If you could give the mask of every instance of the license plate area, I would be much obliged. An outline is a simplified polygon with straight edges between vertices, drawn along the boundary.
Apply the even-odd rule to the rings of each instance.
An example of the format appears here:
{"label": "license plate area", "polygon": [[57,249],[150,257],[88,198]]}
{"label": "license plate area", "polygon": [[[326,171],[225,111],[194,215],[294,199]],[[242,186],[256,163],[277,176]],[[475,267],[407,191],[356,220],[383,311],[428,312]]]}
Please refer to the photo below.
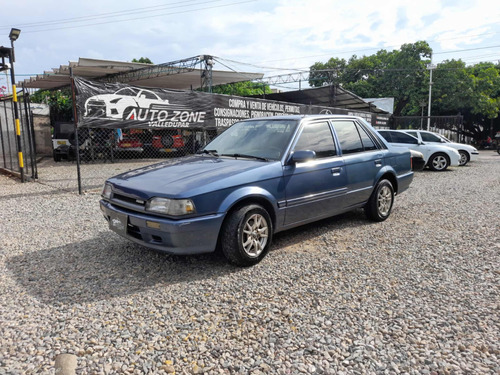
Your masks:
{"label": "license plate area", "polygon": [[113,211],[110,215],[109,226],[110,229],[124,236],[127,232],[128,218],[129,217],[125,214],[114,212]]}

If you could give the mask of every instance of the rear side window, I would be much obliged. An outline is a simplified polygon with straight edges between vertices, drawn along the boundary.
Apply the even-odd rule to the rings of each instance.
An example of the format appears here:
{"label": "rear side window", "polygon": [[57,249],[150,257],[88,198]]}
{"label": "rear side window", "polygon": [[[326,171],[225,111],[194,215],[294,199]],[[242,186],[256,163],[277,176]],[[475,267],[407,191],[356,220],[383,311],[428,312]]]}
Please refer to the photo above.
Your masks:
{"label": "rear side window", "polygon": [[422,132],[420,133],[423,141],[430,142],[441,142],[441,140],[438,136],[431,133]]}
{"label": "rear side window", "polygon": [[369,136],[366,131],[362,126],[357,125],[357,128],[365,151],[375,150],[378,148]]}
{"label": "rear side window", "polygon": [[295,146],[294,150],[310,150],[315,151],[317,158],[323,158],[337,155],[336,154],[336,150],[329,124],[326,122],[318,122],[314,123],[309,123],[305,125]]}
{"label": "rear side window", "polygon": [[386,141],[391,142],[392,142],[391,135],[391,133],[387,131],[378,131],[378,132]]}
{"label": "rear side window", "polygon": [[405,133],[399,132],[391,132],[392,142],[396,143],[413,144],[418,144],[418,140],[415,138]]}
{"label": "rear side window", "polygon": [[351,121],[335,121],[334,126],[340,145],[343,154],[348,154],[353,153],[360,152],[364,150],[363,144],[359,133],[355,123]]}
{"label": "rear side window", "polygon": [[417,138],[418,138],[418,134],[416,132],[410,131],[406,131],[406,133],[411,135]]}

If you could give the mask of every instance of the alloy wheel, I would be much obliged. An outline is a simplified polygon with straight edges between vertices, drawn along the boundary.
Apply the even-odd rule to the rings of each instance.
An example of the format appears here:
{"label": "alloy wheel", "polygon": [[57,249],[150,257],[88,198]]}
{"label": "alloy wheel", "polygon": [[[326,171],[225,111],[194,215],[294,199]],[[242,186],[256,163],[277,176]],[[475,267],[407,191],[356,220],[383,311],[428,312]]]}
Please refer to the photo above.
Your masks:
{"label": "alloy wheel", "polygon": [[245,223],[243,228],[242,239],[242,245],[243,249],[248,256],[253,257],[258,257],[262,252],[267,244],[269,232],[269,227],[267,221],[264,216],[257,213],[248,217],[247,221]]}
{"label": "alloy wheel", "polygon": [[432,160],[432,164],[434,168],[434,169],[439,171],[447,168],[447,161],[446,157],[442,155],[438,155]]}
{"label": "alloy wheel", "polygon": [[378,210],[381,216],[387,216],[391,210],[393,197],[390,188],[387,186],[383,186],[380,190],[378,195],[377,204]]}

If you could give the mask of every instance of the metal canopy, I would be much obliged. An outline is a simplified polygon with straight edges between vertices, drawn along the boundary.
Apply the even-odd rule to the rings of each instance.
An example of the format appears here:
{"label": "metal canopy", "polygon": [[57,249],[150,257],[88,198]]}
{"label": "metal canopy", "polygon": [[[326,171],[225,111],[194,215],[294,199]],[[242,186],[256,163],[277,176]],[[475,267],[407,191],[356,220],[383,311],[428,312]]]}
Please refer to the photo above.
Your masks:
{"label": "metal canopy", "polygon": [[[70,68],[72,68],[74,76],[90,79],[98,79],[107,76],[132,71],[143,68],[151,68],[150,64],[81,58],[76,62],[69,62],[69,65],[64,65],[25,80],[18,83],[19,86],[23,86],[27,88],[54,89],[70,85]],[[161,75],[128,81],[133,85],[148,87],[166,88],[183,90],[196,89],[201,86],[201,74],[200,69],[187,69],[179,73]],[[263,78],[263,74],[259,73],[243,73],[237,72],[212,70],[212,85],[216,85]]]}
{"label": "metal canopy", "polygon": [[351,110],[356,110],[375,113],[388,113],[354,94],[339,87],[329,86],[306,89],[302,90],[268,94],[264,95],[266,99],[287,102],[330,107],[339,108],[343,108]]}

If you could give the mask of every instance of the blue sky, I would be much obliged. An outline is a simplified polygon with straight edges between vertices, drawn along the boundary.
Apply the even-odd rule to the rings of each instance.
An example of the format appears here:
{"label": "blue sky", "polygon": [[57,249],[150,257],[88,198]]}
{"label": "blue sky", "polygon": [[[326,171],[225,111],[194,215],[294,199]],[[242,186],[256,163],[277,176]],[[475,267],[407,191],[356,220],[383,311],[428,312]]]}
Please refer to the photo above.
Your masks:
{"label": "blue sky", "polygon": [[[214,69],[224,70],[228,68],[240,71],[261,72],[271,76],[307,69],[317,61],[325,62],[331,57],[348,58],[354,55],[371,55],[381,49],[391,50],[398,49],[403,44],[425,39],[434,50],[434,63],[458,57],[469,64],[485,61],[500,61],[500,7],[488,0],[470,1],[407,1],[387,0],[379,3],[372,0],[350,1],[314,0],[146,0],[139,1],[93,0],[63,2],[52,0],[19,0],[5,2],[0,5],[0,45],[10,46],[8,35],[11,27],[21,28],[21,35],[15,44],[17,81],[76,60],[80,57],[127,61],[144,56],[156,63],[163,63],[203,54],[217,56],[223,64],[216,64]],[[8,85],[4,74],[0,73],[0,86]]]}

